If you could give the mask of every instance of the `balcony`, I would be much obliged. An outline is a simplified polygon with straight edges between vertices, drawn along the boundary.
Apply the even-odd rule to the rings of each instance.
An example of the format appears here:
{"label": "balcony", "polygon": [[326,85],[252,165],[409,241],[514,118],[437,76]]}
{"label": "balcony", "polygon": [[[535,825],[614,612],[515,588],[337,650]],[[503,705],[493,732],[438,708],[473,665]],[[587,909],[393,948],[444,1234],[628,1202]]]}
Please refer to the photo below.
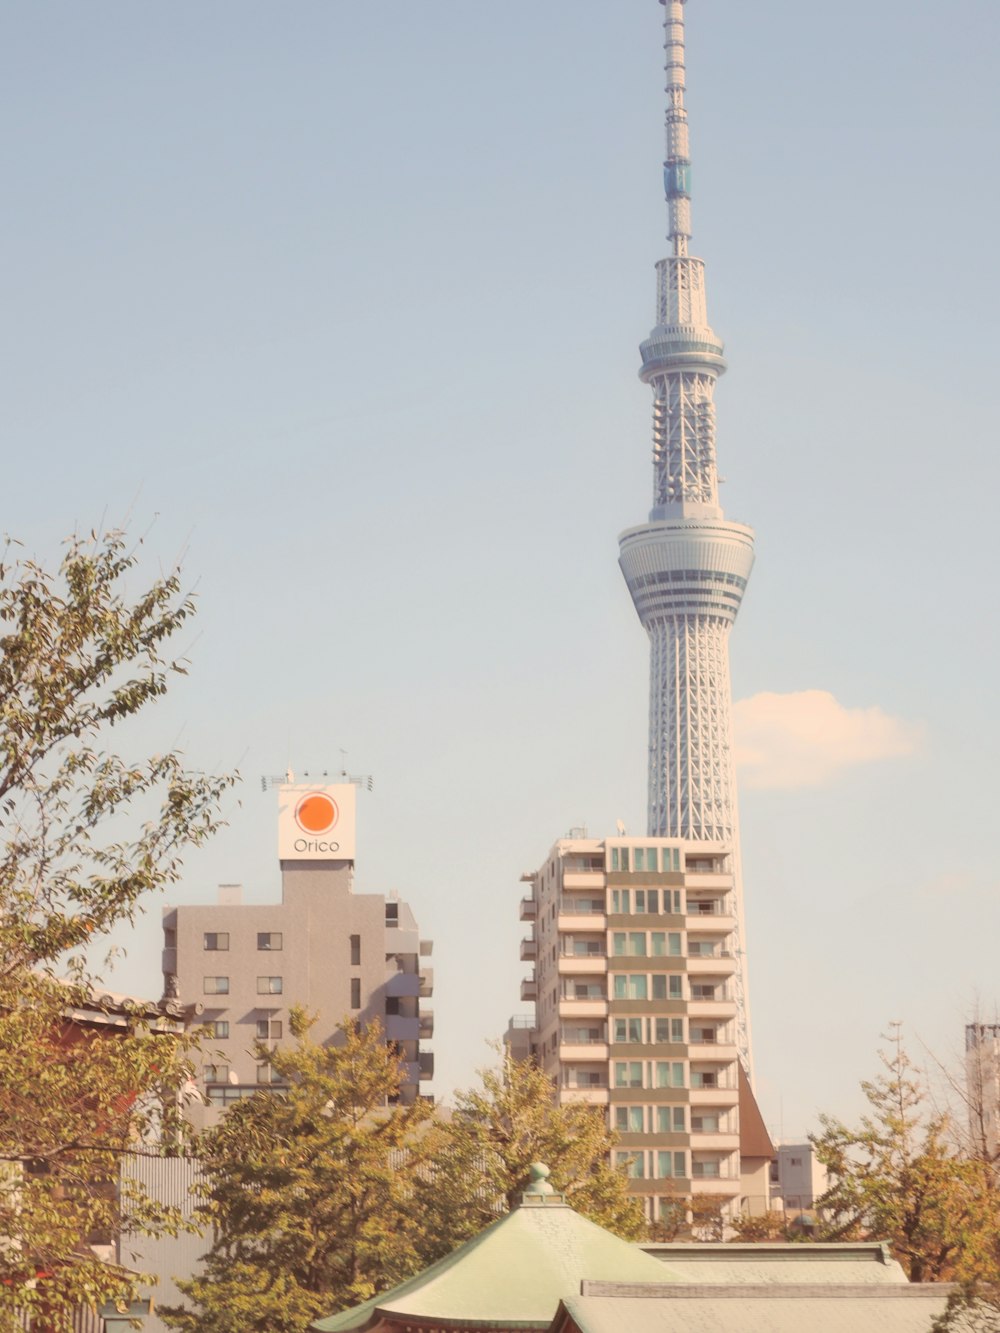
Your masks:
{"label": "balcony", "polygon": [[608,1001],[604,995],[591,997],[562,996],[559,1001],[558,1011],[560,1016],[564,1018],[587,1018],[604,1017],[608,1012]]}
{"label": "balcony", "polygon": [[419,1054],[419,1081],[430,1081],[434,1076],[434,1053],[421,1051]]}
{"label": "balcony", "polygon": [[420,977],[414,973],[395,972],[386,979],[386,996],[392,998],[405,998],[409,997],[416,998],[420,992]]}
{"label": "balcony", "polygon": [[558,970],[561,974],[602,975],[606,974],[608,961],[605,955],[583,955],[567,954],[559,956],[558,963]]}
{"label": "balcony", "polygon": [[419,1020],[416,1016],[408,1017],[391,1014],[385,1017],[385,1033],[387,1040],[399,1042],[410,1041],[416,1041],[419,1036]]}
{"label": "balcony", "polygon": [[165,974],[177,975],[177,951],[176,947],[167,947],[162,950],[161,959],[161,971]]}
{"label": "balcony", "polygon": [[520,959],[522,962],[535,961],[538,955],[538,950],[537,941],[532,937],[524,937],[520,943]]}
{"label": "balcony", "polygon": [[520,901],[520,908],[519,917],[521,921],[534,921],[537,917],[537,901],[532,897],[523,897]]}
{"label": "balcony", "polygon": [[738,1089],[734,1088],[707,1087],[691,1087],[690,1092],[690,1103],[692,1107],[707,1109],[714,1108],[732,1108],[738,1104],[739,1096]]}
{"label": "balcony", "polygon": [[420,998],[432,998],[434,987],[434,970],[430,967],[423,967],[419,974],[419,989],[418,993]]}
{"label": "balcony", "polygon": [[717,976],[721,979],[730,977],[739,967],[736,959],[733,955],[726,956],[718,955],[717,956],[688,954],[688,972],[691,977]]}
{"label": "balcony", "polygon": [[609,1092],[607,1087],[599,1088],[584,1088],[562,1087],[559,1091],[559,1103],[578,1102],[603,1106],[608,1104]]}
{"label": "balcony", "polygon": [[564,869],[562,884],[564,889],[583,889],[594,888],[603,890],[604,884],[604,869],[580,869]]}
{"label": "balcony", "polygon": [[609,1049],[606,1043],[582,1042],[577,1042],[571,1039],[563,1039],[559,1049],[559,1058],[563,1061],[582,1061],[598,1059],[608,1060],[609,1055]]}
{"label": "balcony", "polygon": [[418,1022],[418,1035],[421,1040],[432,1038],[434,1031],[434,1013],[433,1009],[424,1009],[422,1008],[419,1015]]}
{"label": "balcony", "polygon": [[522,979],[520,989],[520,997],[522,1001],[536,1001],[538,997],[538,990],[537,981],[534,977]]}

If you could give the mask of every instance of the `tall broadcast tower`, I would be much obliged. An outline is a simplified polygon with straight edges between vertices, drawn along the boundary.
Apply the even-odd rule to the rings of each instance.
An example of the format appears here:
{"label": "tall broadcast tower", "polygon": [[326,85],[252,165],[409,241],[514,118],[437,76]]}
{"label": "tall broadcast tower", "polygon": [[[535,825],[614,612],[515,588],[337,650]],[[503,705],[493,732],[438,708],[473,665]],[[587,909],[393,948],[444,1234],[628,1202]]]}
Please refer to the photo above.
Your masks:
{"label": "tall broadcast tower", "polygon": [[671,254],[658,262],[656,325],[641,347],[641,379],[653,388],[653,505],[646,523],[623,532],[620,538],[620,564],[639,617],[650,638],[648,834],[726,848],[734,877],[737,931],[734,942],[740,966],[734,979],[738,1006],[737,1047],[748,1074],[752,1066],[743,944],[745,934],[739,861],[737,803],[733,751],[728,640],[753,563],[753,534],[750,527],[725,519],[718,497],[714,388],[725,368],[723,345],[708,323],[704,262],[688,253],[691,232],[690,161],[685,91],[684,0],[659,0],[665,6],[666,134],[665,186]]}

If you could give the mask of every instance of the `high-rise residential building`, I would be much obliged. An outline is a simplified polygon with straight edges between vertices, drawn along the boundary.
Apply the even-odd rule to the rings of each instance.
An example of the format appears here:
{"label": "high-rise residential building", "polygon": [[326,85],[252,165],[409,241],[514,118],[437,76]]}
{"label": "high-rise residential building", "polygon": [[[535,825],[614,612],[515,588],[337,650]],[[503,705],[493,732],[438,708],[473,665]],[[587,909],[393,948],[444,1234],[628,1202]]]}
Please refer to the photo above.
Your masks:
{"label": "high-rise residential building", "polygon": [[282,891],[280,903],[244,903],[239,885],[221,885],[217,905],[168,907],[163,915],[165,993],[200,1003],[212,1033],[202,1081],[210,1107],[220,1109],[270,1082],[270,1067],[254,1057],[255,1040],[277,1045],[289,1043],[288,1013],[299,1004],[319,1016],[312,1037],[329,1041],[345,1019],[366,1023],[377,1018],[405,1061],[407,1077],[399,1099],[410,1103],[433,1074],[433,1056],[420,1045],[433,1031],[433,1014],[420,1003],[432,995],[431,942],[421,939],[411,908],[395,896],[354,893],[355,835],[355,786],[346,783],[332,786],[298,785],[291,781],[279,787],[278,846]]}
{"label": "high-rise residential building", "polygon": [[704,262],[691,254],[690,158],[685,93],[684,0],[659,0],[664,6],[667,97],[665,183],[671,253],[658,263],[656,324],[641,348],[641,379],[653,389],[653,504],[647,522],[621,534],[619,563],[651,646],[647,838],[571,836],[556,843],[541,869],[524,877],[533,887],[520,908],[534,930],[522,944],[522,959],[534,962],[534,976],[523,984],[522,998],[536,1001],[533,1049],[561,1095],[606,1105],[639,1194],[646,1195],[651,1218],[694,1192],[715,1195],[724,1209],[766,1206],[771,1147],[749,1085],[752,1073],[732,730],[728,640],[753,563],[753,531],[726,518],[719,503],[713,389],[725,366],[722,343],[708,324]]}

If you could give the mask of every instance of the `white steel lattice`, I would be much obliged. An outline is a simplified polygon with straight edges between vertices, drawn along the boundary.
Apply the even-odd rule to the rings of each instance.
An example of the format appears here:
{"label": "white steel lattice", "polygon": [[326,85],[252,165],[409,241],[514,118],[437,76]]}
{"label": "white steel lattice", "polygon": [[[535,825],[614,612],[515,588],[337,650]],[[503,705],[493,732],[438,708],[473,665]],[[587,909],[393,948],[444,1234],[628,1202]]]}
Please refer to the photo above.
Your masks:
{"label": "white steel lattice", "polygon": [[695,616],[677,616],[648,626],[651,643],[650,694],[650,748],[648,832],[652,835],[731,844],[735,830],[735,788],[730,708],[729,623],[721,618]]}
{"label": "white steel lattice", "polygon": [[713,396],[715,373],[681,371],[654,380],[653,448],[655,472],[654,505],[665,506],[677,502],[696,502],[714,506],[718,504],[716,450],[716,417]]}

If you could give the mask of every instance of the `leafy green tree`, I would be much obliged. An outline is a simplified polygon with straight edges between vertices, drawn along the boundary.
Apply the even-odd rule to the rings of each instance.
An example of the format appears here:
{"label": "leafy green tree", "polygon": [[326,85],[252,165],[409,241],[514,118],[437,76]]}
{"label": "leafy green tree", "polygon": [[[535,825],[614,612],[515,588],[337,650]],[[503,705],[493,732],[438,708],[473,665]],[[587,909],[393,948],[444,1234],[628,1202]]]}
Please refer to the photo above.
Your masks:
{"label": "leafy green tree", "polygon": [[813,1138],[817,1156],[830,1175],[830,1186],[816,1203],[822,1220],[819,1240],[874,1239],[887,1240],[912,1281],[944,1281],[954,1276],[960,1252],[970,1233],[976,1184],[971,1164],[949,1147],[947,1118],[927,1109],[926,1090],[905,1049],[899,1024],[893,1024],[888,1052],[880,1052],[884,1073],[861,1085],[872,1109],[855,1129],[829,1117],[821,1117],[822,1132]]}
{"label": "leafy green tree", "polygon": [[583,1215],[629,1240],[644,1237],[646,1226],[640,1203],[628,1194],[626,1170],[611,1166],[611,1153],[617,1138],[608,1128],[604,1109],[577,1102],[556,1105],[553,1084],[533,1060],[515,1060],[504,1046],[499,1066],[480,1070],[481,1087],[458,1093],[452,1118],[438,1124],[432,1137],[434,1173],[417,1181],[418,1201],[426,1217],[437,1219],[423,1228],[431,1244],[424,1257],[429,1261],[446,1253],[519,1204],[534,1162],[544,1162],[550,1169],[549,1181]]}
{"label": "leafy green tree", "polygon": [[[73,1307],[132,1296],[130,1275],[96,1258],[85,1242],[110,1238],[123,1227],[153,1231],[174,1226],[177,1219],[119,1181],[118,1164],[125,1150],[160,1151],[165,1134],[174,1150],[176,1090],[189,1071],[182,1042],[154,1029],[137,1013],[114,1038],[67,1025],[66,1011],[88,999],[90,988],[81,953],[116,925],[132,920],[144,895],[177,879],[182,853],[206,839],[217,826],[219,798],[230,780],[190,773],[176,752],[128,760],[108,751],[108,734],[165,694],[170,677],[186,667],[166,654],[166,645],[194,611],[176,571],[130,594],[137,559],[120,533],[70,540],[56,572],[17,556],[10,544],[0,560],[0,1331],[22,1328],[22,1316],[43,1319],[57,1333],[70,1327]],[[71,972],[70,986],[56,981],[57,970]],[[165,1086],[170,1094],[158,1105],[153,1092]]]}
{"label": "leafy green tree", "polygon": [[376,1023],[364,1028],[345,1020],[336,1043],[322,1046],[308,1037],[312,1018],[296,1008],[289,1016],[295,1047],[273,1050],[260,1043],[256,1059],[269,1064],[279,1086],[239,1102],[202,1138],[201,1153],[205,1176],[204,1216],[214,1226],[216,1238],[200,1276],[179,1284],[191,1305],[160,1310],[170,1327],[204,1333],[236,1332],[299,1333],[316,1317],[359,1303],[423,1267],[422,1219],[413,1202],[414,1180],[427,1166],[425,1131],[433,1111],[428,1103],[393,1104],[403,1080],[403,1068]]}

